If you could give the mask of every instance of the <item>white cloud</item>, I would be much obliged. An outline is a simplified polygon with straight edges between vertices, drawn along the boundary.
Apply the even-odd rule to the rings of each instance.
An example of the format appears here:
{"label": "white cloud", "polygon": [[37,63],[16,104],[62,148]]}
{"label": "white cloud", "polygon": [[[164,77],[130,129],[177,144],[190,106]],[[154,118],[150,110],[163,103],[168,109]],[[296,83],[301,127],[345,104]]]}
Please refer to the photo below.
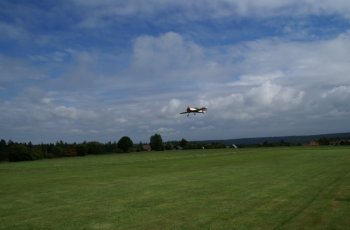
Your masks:
{"label": "white cloud", "polygon": [[[63,74],[61,86],[54,87],[48,79],[52,91],[46,91],[44,82],[38,86],[40,90],[25,90],[16,98],[1,102],[0,109],[8,113],[0,115],[3,121],[12,121],[11,125],[1,124],[2,129],[14,132],[11,126],[28,130],[39,128],[43,130],[56,130],[58,135],[80,135],[81,139],[96,136],[106,136],[133,135],[144,141],[155,132],[163,133],[166,138],[175,139],[179,137],[215,139],[215,136],[230,138],[235,129],[241,129],[239,137],[248,135],[254,124],[273,122],[280,125],[280,133],[284,134],[283,126],[297,133],[298,124],[308,121],[322,131],[322,117],[342,119],[348,115],[347,103],[350,98],[348,73],[350,60],[346,53],[349,48],[350,40],[347,34],[329,40],[310,42],[291,42],[280,40],[261,40],[227,48],[227,52],[219,52],[222,48],[200,46],[192,41],[184,39],[181,35],[171,32],[158,37],[144,36],[135,41],[133,57],[125,72],[127,76],[131,73],[135,73],[135,69],[150,69],[155,72],[139,71],[130,80],[124,79],[130,84],[119,84],[125,76],[116,77],[113,75],[100,78],[95,76],[93,71],[89,71],[92,66],[98,66],[100,57],[87,52],[77,52],[72,55],[75,64]],[[188,117],[178,115],[189,103],[194,106],[208,106],[208,113],[202,116]],[[77,85],[60,90],[64,82],[70,84],[78,78]],[[236,62],[236,54],[231,50],[241,50],[240,61]],[[193,78],[188,75],[183,75],[187,70],[198,75]],[[279,134],[276,127],[264,131],[272,133]],[[106,90],[116,90],[110,96],[105,97]],[[84,81],[88,81],[90,91],[85,88]],[[131,92],[127,97],[121,91]],[[265,135],[261,127],[261,135]],[[148,81],[148,87],[143,86]],[[210,68],[215,68],[211,73]]]}
{"label": "white cloud", "polygon": [[217,77],[219,81],[223,77],[227,77],[232,67],[223,65],[216,57],[211,55],[212,49],[206,49],[190,40],[186,39],[180,34],[172,32],[168,32],[157,37],[151,36],[141,36],[134,42],[132,61],[128,74],[131,78],[137,78],[139,82],[143,82],[144,86],[161,84],[162,85],[169,85],[176,84],[178,88],[184,88],[195,87],[207,82],[211,83]]}
{"label": "white cloud", "polygon": [[209,18],[216,19],[223,19],[236,17],[267,18],[281,16],[303,17],[309,15],[340,15],[346,18],[350,18],[350,3],[346,0],[324,0],[320,1],[300,0],[262,0],[258,1],[254,0],[218,0],[214,1],[208,0],[194,1],[180,0],[176,1],[164,0],[163,1],[151,0],[146,3],[136,0],[131,0],[122,2],[108,1],[88,1],[74,0],[75,4],[87,11],[86,17],[82,20],[81,25],[86,27],[93,28],[103,25],[109,24],[119,17],[134,17],[149,18],[153,19],[161,14],[163,20],[170,22],[172,20],[182,24],[185,21],[196,21],[205,20]]}
{"label": "white cloud", "polygon": [[28,38],[28,34],[29,35],[25,29],[24,29],[19,25],[15,25],[8,23],[0,21],[0,40],[7,38],[14,40],[21,41]]}
{"label": "white cloud", "polygon": [[168,105],[162,107],[161,112],[163,113],[172,114],[176,114],[176,112],[178,112],[183,104],[181,101],[182,100],[176,99],[171,99],[168,104]]}
{"label": "white cloud", "polygon": [[[267,80],[273,78],[273,81],[280,82],[294,87],[319,87],[322,85],[339,85],[350,82],[347,74],[350,70],[350,66],[345,63],[350,63],[350,57],[345,53],[350,49],[350,39],[346,33],[333,39],[307,42],[286,42],[282,40],[263,40],[246,43],[243,59],[237,66],[242,74],[242,79],[237,81],[231,82],[231,85],[246,84],[245,75],[259,76],[260,78],[255,80],[262,82],[264,78]],[[278,73],[277,78],[269,73]]]}
{"label": "white cloud", "polygon": [[31,65],[31,63],[24,59],[20,58],[14,58],[3,55],[2,56],[0,52],[0,83],[12,83],[29,80],[40,80],[45,78],[46,76],[46,72],[47,70],[41,67],[39,67]]}
{"label": "white cloud", "polygon": [[[304,0],[283,1],[271,0],[253,1],[247,0],[223,1],[152,1],[145,2],[139,1],[80,1],[69,1],[65,7],[76,13],[72,18],[67,30],[63,29],[54,34],[47,34],[44,28],[38,36],[47,42],[36,43],[29,49],[12,58],[10,54],[0,54],[0,110],[7,113],[0,113],[2,134],[8,137],[18,129],[36,132],[39,141],[42,133],[49,133],[51,139],[77,135],[81,138],[117,138],[121,135],[134,135],[145,141],[156,130],[171,138],[183,137],[190,138],[240,137],[254,134],[255,126],[261,135],[278,134],[292,130],[294,135],[310,126],[327,133],[327,120],[337,125],[335,130],[350,128],[339,123],[348,117],[350,58],[350,33],[332,34],[326,39],[316,36],[311,39],[293,39],[303,37],[310,32],[309,26],[321,27],[315,24],[304,24],[303,16],[324,15],[338,17],[349,17],[349,1],[316,1]],[[236,20],[237,26],[250,25],[238,23],[242,18],[253,23],[258,19],[267,19],[267,30],[282,25],[283,38],[265,31],[259,39],[251,38],[250,33],[233,27],[228,34],[226,21]],[[34,37],[26,29],[38,24],[23,21],[23,17],[13,24],[0,22],[0,33],[7,39],[15,36]],[[196,106],[208,106],[208,113],[202,116],[178,116],[187,105]],[[284,16],[299,18],[296,22],[270,27],[271,18]],[[117,30],[123,23],[143,30],[141,35],[136,31]],[[213,34],[213,40],[202,37],[199,27]],[[145,25],[133,24],[130,18],[145,19]],[[126,47],[119,47],[117,40],[126,38]],[[201,24],[203,19],[212,21],[208,27]],[[265,124],[279,124],[279,127],[263,127]],[[20,46],[10,49],[9,53],[21,50]],[[292,38],[288,35],[297,32],[301,34]],[[104,30],[113,25],[116,30]],[[75,34],[67,36],[72,28]],[[77,28],[76,23],[87,28]],[[108,34],[104,40],[97,39]],[[159,21],[160,14],[165,21]],[[57,26],[67,26],[57,22]],[[35,130],[45,130],[40,133]],[[71,3],[77,4],[72,8]]]}
{"label": "white cloud", "polygon": [[163,127],[156,129],[155,132],[156,133],[162,134],[172,132],[174,132],[174,129],[172,128],[168,128]]}
{"label": "white cloud", "polygon": [[350,102],[350,86],[337,86],[327,91],[322,94],[323,102],[323,103],[327,104],[331,104],[333,108],[336,108],[337,110],[348,111],[346,112],[350,113],[349,100]]}
{"label": "white cloud", "polygon": [[[182,36],[173,32],[168,32],[158,37],[146,36],[142,36],[136,39],[133,50],[133,62],[132,69],[151,76],[155,75],[164,74],[164,76],[158,76],[166,78],[174,74],[170,71],[185,69],[189,70],[202,59],[202,52],[200,47],[192,42],[184,40]],[[179,75],[180,78],[184,76]]]}
{"label": "white cloud", "polygon": [[190,130],[197,131],[203,131],[212,130],[216,128],[212,125],[208,125],[210,126],[192,126],[191,125]]}
{"label": "white cloud", "polygon": [[246,101],[248,105],[258,106],[260,109],[265,108],[278,110],[282,109],[285,110],[295,105],[300,104],[303,98],[304,93],[296,91],[295,89],[283,87],[272,83],[268,81],[259,86],[251,89],[247,92],[246,97]]}
{"label": "white cloud", "polygon": [[243,75],[239,77],[239,80],[234,81],[227,84],[227,85],[232,87],[243,86],[255,86],[260,85],[266,82],[271,80],[272,81],[282,77],[284,77],[284,73],[279,71],[280,72],[271,73],[256,75]]}

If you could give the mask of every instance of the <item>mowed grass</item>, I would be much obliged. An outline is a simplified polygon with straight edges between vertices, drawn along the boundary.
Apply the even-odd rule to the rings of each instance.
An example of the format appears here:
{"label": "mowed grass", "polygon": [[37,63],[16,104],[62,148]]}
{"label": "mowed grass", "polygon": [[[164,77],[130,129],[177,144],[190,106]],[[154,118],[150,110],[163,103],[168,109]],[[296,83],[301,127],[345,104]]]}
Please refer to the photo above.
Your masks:
{"label": "mowed grass", "polygon": [[0,163],[0,229],[350,229],[350,147],[294,147],[292,148],[261,148],[181,151],[154,152],[150,153],[92,156],[13,163]]}

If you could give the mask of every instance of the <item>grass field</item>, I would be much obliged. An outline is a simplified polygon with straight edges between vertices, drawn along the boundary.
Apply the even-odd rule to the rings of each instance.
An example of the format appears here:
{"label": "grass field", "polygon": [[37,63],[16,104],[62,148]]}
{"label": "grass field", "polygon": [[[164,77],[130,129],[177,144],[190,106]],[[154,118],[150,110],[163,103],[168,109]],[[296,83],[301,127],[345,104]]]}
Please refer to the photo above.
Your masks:
{"label": "grass field", "polygon": [[350,148],[342,147],[292,147],[290,148],[261,148],[181,151],[134,154],[109,155],[78,157],[15,163],[0,163],[0,229],[350,229]]}

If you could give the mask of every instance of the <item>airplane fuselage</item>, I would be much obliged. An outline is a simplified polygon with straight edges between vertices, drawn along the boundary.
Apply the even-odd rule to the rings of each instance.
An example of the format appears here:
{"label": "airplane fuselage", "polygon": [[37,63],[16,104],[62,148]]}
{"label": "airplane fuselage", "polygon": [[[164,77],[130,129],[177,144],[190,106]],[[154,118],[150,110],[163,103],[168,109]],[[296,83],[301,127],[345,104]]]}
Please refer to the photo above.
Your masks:
{"label": "airplane fuselage", "polygon": [[195,107],[197,108],[190,107],[188,106],[185,112],[179,113],[181,114],[185,114],[189,115],[191,113],[195,113],[193,114],[200,113],[204,113],[208,110],[207,109],[206,107],[199,107],[201,108]]}

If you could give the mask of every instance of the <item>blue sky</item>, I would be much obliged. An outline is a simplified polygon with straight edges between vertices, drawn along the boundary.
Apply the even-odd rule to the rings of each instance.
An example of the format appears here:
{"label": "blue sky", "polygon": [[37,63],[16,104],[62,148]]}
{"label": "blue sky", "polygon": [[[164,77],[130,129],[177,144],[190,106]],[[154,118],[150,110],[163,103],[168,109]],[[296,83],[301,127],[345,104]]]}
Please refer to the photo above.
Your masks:
{"label": "blue sky", "polygon": [[[346,0],[290,0],[286,1],[268,0],[255,1],[249,0],[150,1],[74,0],[52,1],[11,1],[1,0],[0,8],[0,138],[13,141],[52,142],[59,140],[75,142],[95,140],[104,142],[117,140],[126,134],[135,142],[147,142],[153,133],[160,133],[164,140],[179,140],[183,138],[190,140],[239,138],[265,136],[301,135],[350,131],[349,115],[350,87],[350,2]],[[208,106],[208,114],[187,117],[178,114],[188,106]]]}

